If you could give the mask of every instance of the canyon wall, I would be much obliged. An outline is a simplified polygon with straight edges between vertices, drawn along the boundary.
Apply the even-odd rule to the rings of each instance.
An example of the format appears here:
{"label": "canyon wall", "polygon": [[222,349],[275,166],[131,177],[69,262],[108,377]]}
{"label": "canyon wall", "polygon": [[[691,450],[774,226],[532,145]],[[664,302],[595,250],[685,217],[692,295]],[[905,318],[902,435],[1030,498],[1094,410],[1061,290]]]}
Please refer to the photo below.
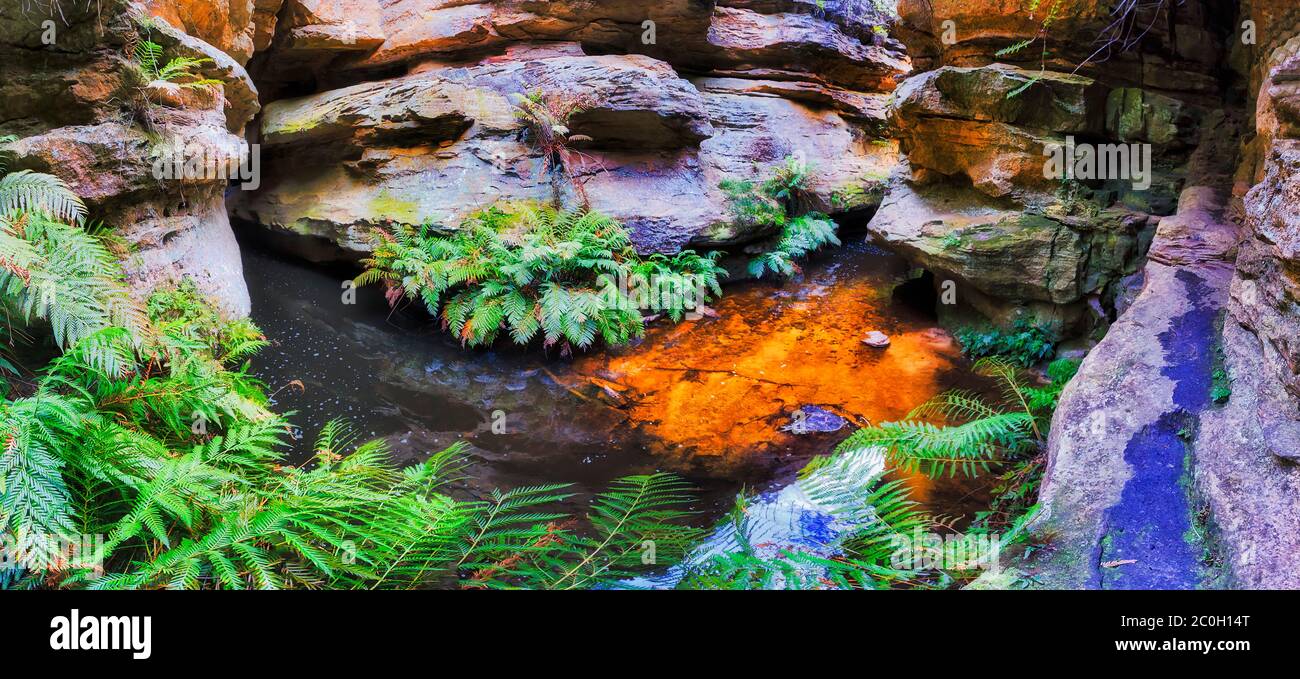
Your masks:
{"label": "canyon wall", "polygon": [[[1062,336],[1100,335],[1129,295],[1160,216],[1172,213],[1189,172],[1188,162],[1204,127],[1220,125],[1222,34],[1208,34],[1219,23],[1200,0],[1183,3],[1166,21],[1154,22],[1140,49],[1098,49],[1110,17],[1107,3],[1085,0],[1046,3],[1037,15],[1018,1],[901,0],[896,33],[904,40],[918,71],[900,85],[890,110],[891,131],[900,142],[906,161],[889,186],[888,196],[869,229],[956,288],[961,305],[1005,326],[1022,315]],[[1045,176],[1046,150],[1069,145],[1137,144],[1153,150],[1150,175],[1135,183],[1130,177],[1072,178]],[[953,323],[963,322],[961,309],[947,309]],[[1045,25],[1047,6],[1055,7],[1055,16]]]}
{"label": "canyon wall", "polygon": [[[259,109],[257,90],[238,59],[163,22],[151,23],[142,7],[121,1],[48,3],[5,0],[0,3],[0,135],[15,135],[19,140],[7,146],[10,170],[28,169],[59,175],[87,202],[93,216],[124,237],[134,250],[126,259],[128,278],[142,295],[163,282],[190,277],[232,314],[247,314],[250,305],[238,249],[230,226],[223,197],[227,180],[197,172],[171,179],[154,170],[155,161],[183,146],[216,162],[241,161],[243,127]],[[134,48],[146,36],[163,49],[164,60],[179,57],[204,60],[196,71],[221,83],[214,87],[188,88],[142,75],[133,60]],[[136,17],[146,17],[147,28]]]}
{"label": "canyon wall", "polygon": [[[550,200],[576,205],[575,190],[549,173],[526,135],[514,102],[526,95],[581,97],[587,105],[569,122],[577,154],[576,173],[593,207],[621,219],[643,251],[675,251],[686,247],[741,243],[764,235],[735,227],[719,181],[754,178],[789,156],[803,156],[813,167],[818,206],[830,212],[869,211],[879,199],[879,186],[894,163],[895,147],[882,135],[888,93],[909,66],[900,46],[878,28],[886,21],[865,3],[804,1],[536,2],[447,2],[436,0],[288,1],[280,12],[271,44],[249,64],[267,103],[255,132],[265,154],[263,188],[234,196],[232,214],[282,233],[313,236],[340,247],[342,257],[367,251],[366,232],[376,225],[436,223],[452,229],[467,215],[500,200]],[[831,201],[837,190],[856,199]]]}
{"label": "canyon wall", "polygon": [[1203,420],[1197,438],[1198,481],[1224,539],[1222,558],[1233,576],[1232,584],[1244,587],[1300,588],[1300,426],[1300,247],[1300,88],[1300,8],[1289,0],[1248,0],[1242,4],[1241,21],[1251,21],[1259,41],[1239,48],[1247,73],[1254,124],[1237,176],[1235,193],[1242,197],[1244,231],[1223,324],[1222,350],[1232,395],[1222,410]]}

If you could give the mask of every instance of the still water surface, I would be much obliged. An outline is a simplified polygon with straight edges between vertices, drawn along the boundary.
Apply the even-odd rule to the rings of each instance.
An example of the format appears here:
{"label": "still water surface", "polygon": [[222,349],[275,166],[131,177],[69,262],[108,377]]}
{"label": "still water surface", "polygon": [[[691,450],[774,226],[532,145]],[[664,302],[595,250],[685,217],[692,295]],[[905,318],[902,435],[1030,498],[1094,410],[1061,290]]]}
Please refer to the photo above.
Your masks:
{"label": "still water surface", "polygon": [[[413,310],[390,311],[377,287],[357,290],[355,304],[345,304],[343,283],[353,272],[298,263],[245,242],[244,266],[253,301],[253,317],[274,344],[255,360],[254,373],[266,382],[279,409],[296,411],[291,421],[302,431],[299,455],[307,455],[316,432],[329,418],[346,417],[366,436],[387,438],[400,462],[416,462],[458,440],[470,443],[469,466],[460,490],[469,493],[550,482],[575,483],[575,506],[619,476],[662,470],[684,475],[701,490],[701,523],[720,517],[742,488],[761,492],[785,484],[814,455],[827,453],[853,429],[847,422],[839,431],[796,435],[782,430],[800,407],[813,405],[852,422],[895,420],[931,396],[949,388],[988,389],[929,313],[894,292],[908,272],[903,260],[857,241],[810,261],[802,274],[783,284],[755,280],[731,285],[715,307],[718,316],[674,325],[662,320],[651,325],[643,341],[616,351],[596,350],[572,359],[504,346],[492,351],[465,349],[439,331],[436,322]],[[917,498],[938,514],[959,515],[979,506],[979,481],[910,479]],[[890,334],[893,345],[882,351],[859,341],[872,328]]]}

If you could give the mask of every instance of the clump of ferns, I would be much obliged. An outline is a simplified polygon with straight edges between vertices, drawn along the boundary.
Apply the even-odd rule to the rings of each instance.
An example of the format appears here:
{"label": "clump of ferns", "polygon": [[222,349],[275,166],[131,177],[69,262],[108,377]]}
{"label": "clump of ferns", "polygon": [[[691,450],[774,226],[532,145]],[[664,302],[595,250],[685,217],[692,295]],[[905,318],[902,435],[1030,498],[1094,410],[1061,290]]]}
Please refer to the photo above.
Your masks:
{"label": "clump of ferns", "polygon": [[[775,551],[754,543],[746,536],[765,533],[756,523],[773,520],[769,516],[752,511],[752,501],[742,493],[728,518],[728,549],[696,565],[688,562],[678,589],[766,590],[771,589],[823,589],[856,590],[904,588],[925,589],[945,587],[953,581],[947,573],[920,564],[940,562],[936,559],[913,558],[907,563],[899,563],[900,538],[908,539],[937,529],[935,522],[916,504],[903,480],[883,481],[880,467],[861,463],[872,451],[842,447],[832,455],[815,457],[799,474],[798,485],[809,501],[836,519],[854,526],[834,545],[823,545],[817,551],[803,546],[791,546]],[[917,558],[926,545],[914,545]]]}
{"label": "clump of ferns", "polygon": [[1029,383],[1022,367],[1005,358],[989,357],[975,362],[976,372],[996,379],[1003,392],[1001,403],[991,403],[973,391],[947,391],[914,408],[903,421],[881,423],[858,430],[840,445],[839,451],[877,445],[883,447],[892,465],[907,472],[938,476],[994,474],[988,488],[994,498],[990,509],[975,516],[975,527],[992,531],[1009,527],[1030,510],[1043,473],[1043,450],[1048,426],[1064,386],[1077,371],[1078,362],[1067,359],[1057,360],[1048,367],[1048,383],[1040,386]]}
{"label": "clump of ferns", "polygon": [[[644,335],[643,302],[675,320],[721,294],[720,280],[726,273],[716,262],[719,254],[684,251],[673,256],[639,257],[625,229],[614,219],[593,211],[562,211],[546,206],[517,205],[491,208],[473,215],[448,235],[430,225],[374,231],[372,255],[364,262],[368,269],[355,280],[358,285],[383,282],[388,303],[419,302],[466,346],[491,346],[504,331],[515,344],[526,345],[540,336],[545,347],[558,347],[563,356],[592,346],[598,339],[614,347]],[[701,295],[662,294],[664,286],[657,287],[649,300],[631,300],[618,283],[638,277],[672,283],[668,289],[690,286]]]}
{"label": "clump of ferns", "polygon": [[557,176],[562,177],[573,189],[582,208],[587,210],[591,204],[585,189],[585,180],[578,178],[589,163],[596,163],[594,158],[573,148],[574,143],[593,141],[590,136],[573,133],[570,127],[572,117],[592,107],[596,101],[588,94],[538,89],[534,89],[525,94],[513,93],[509,99],[514,107],[514,116],[525,124],[527,136],[541,156],[542,173],[552,177],[556,203],[559,204],[562,193],[561,186],[553,181]]}
{"label": "clump of ferns", "polygon": [[[139,327],[143,317],[122,283],[122,273],[113,255],[116,239],[99,228],[85,229],[86,208],[78,196],[57,176],[26,170],[7,172],[10,154],[0,150],[0,307],[9,321],[0,333],[0,371],[11,377],[20,373],[12,352],[27,337],[21,326],[36,323],[45,324],[56,347],[65,349],[94,331],[110,326]],[[0,146],[17,141],[13,136],[0,137]]]}
{"label": "clump of ferns", "polygon": [[[784,548],[775,554],[750,542],[747,536],[773,533],[762,529],[750,531],[753,522],[774,520],[771,516],[751,510],[749,500],[742,495],[730,519],[729,549],[697,565],[687,555],[685,576],[677,585],[685,589],[844,589],[945,588],[976,578],[993,554],[949,553],[945,541],[916,540],[917,536],[953,532],[957,519],[930,518],[911,498],[905,479],[886,480],[889,470],[940,475],[993,473],[991,507],[970,518],[961,540],[992,533],[1002,546],[1026,540],[1025,526],[1035,513],[1033,499],[1042,470],[1041,448],[1047,426],[1062,389],[1078,368],[1074,361],[1057,361],[1048,372],[1050,382],[1042,387],[1029,384],[1018,366],[1001,359],[984,359],[975,369],[1000,381],[1004,399],[997,405],[969,392],[946,392],[918,407],[902,422],[887,422],[862,429],[841,443],[832,455],[817,458],[799,473],[798,486],[810,503],[852,528],[835,542],[813,550],[801,545]],[[884,450],[885,468],[865,463],[877,450]],[[944,419],[945,424],[931,424],[930,419]]]}
{"label": "clump of ferns", "polygon": [[800,157],[791,155],[769,171],[767,178],[760,182],[726,179],[719,184],[728,199],[733,218],[746,227],[762,231],[777,230],[777,235],[763,253],[751,259],[747,269],[757,279],[769,274],[779,277],[788,277],[800,271],[796,261],[827,245],[840,246],[836,223],[825,214],[811,209],[815,199],[811,187],[813,175],[808,163]]}

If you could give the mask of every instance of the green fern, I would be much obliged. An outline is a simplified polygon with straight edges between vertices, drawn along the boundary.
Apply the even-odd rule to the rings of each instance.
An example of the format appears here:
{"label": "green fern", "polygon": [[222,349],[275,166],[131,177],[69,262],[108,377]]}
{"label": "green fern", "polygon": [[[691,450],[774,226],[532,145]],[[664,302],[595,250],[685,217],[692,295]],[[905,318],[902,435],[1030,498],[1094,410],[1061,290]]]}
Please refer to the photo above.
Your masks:
{"label": "green fern", "polygon": [[744,229],[762,232],[779,227],[779,233],[772,244],[761,254],[751,259],[748,265],[748,273],[758,279],[765,276],[788,277],[800,271],[796,261],[827,245],[839,246],[841,242],[836,234],[837,226],[827,215],[807,209],[812,201],[812,171],[806,162],[791,155],[769,172],[770,176],[760,183],[727,179],[719,184],[726,195],[734,217]]}
{"label": "green fern", "polygon": [[174,83],[184,88],[203,88],[223,85],[222,80],[202,77],[197,71],[206,64],[213,63],[213,59],[178,56],[163,62],[164,51],[162,46],[147,39],[137,41],[133,54],[135,63],[146,82],[157,81]]}
{"label": "green fern", "polygon": [[[1041,444],[1040,409],[1031,405],[1029,387],[1021,380],[1017,366],[1003,359],[987,358],[976,363],[975,371],[997,378],[1003,388],[1005,400],[1013,409],[1003,412],[971,392],[953,391],[940,394],[914,409],[905,421],[885,422],[858,430],[840,445],[840,450],[879,446],[886,449],[896,465],[910,472],[920,472],[932,476],[962,474],[973,476],[989,470],[992,465],[1013,461]],[[940,418],[956,424],[937,425],[920,418]]]}
{"label": "green fern", "polygon": [[[598,340],[614,347],[643,335],[642,308],[661,311],[679,321],[687,311],[721,294],[720,278],[726,272],[716,264],[717,254],[701,256],[689,251],[673,256],[638,257],[625,230],[617,221],[595,212],[567,212],[518,205],[509,211],[492,207],[473,216],[449,236],[429,226],[375,232],[373,255],[365,262],[369,269],[356,279],[357,285],[384,283],[390,303],[404,299],[421,303],[430,313],[440,316],[444,327],[469,346],[489,346],[505,331],[514,343],[524,345],[540,337],[545,347],[559,346],[563,354],[593,346]],[[637,277],[666,283],[655,288],[648,300],[631,300],[615,283]],[[704,291],[697,300],[676,293],[693,285]]]}
{"label": "green fern", "polygon": [[[664,567],[676,561],[702,535],[701,531],[683,523],[690,513],[682,508],[693,500],[689,485],[673,475],[660,473],[617,479],[608,490],[594,497],[586,521],[590,530],[579,531],[551,525],[543,535],[527,535],[517,542],[521,549],[516,558],[498,561],[492,569],[479,571],[479,579],[485,586],[500,587],[526,586],[547,589],[578,589],[610,585],[654,566]],[[646,564],[643,557],[652,546],[656,562]]]}

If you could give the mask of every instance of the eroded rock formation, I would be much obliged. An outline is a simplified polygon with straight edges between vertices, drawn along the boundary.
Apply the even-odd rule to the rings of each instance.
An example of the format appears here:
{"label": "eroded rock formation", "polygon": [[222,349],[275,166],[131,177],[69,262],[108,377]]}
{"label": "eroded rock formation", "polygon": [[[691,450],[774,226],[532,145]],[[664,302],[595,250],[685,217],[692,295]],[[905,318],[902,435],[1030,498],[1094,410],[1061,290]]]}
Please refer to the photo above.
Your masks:
{"label": "eroded rock formation", "polygon": [[[1186,164],[1184,189],[1177,214],[1160,219],[1135,299],[1089,356],[1066,391],[1054,419],[1042,499],[1046,511],[1036,528],[1054,544],[1038,564],[1042,584],[1072,587],[1300,587],[1300,468],[1293,463],[1300,448],[1300,398],[1296,387],[1294,246],[1297,208],[1292,184],[1294,131],[1288,124],[1290,68],[1300,28],[1296,11],[1274,2],[1246,2],[1234,24],[1252,32],[1226,38],[1237,73],[1223,83],[1246,82],[1258,101],[1243,118],[1254,121],[1236,169],[1235,85],[1224,86],[1221,113],[1200,114],[1199,145]],[[1198,91],[1189,92],[1183,103],[1205,107]]]}
{"label": "eroded rock formation", "polygon": [[[13,159],[10,170],[31,169],[63,177],[87,203],[93,215],[129,241],[136,250],[126,261],[129,278],[142,295],[163,282],[189,276],[233,314],[246,314],[250,306],[238,248],[230,227],[223,197],[227,180],[202,171],[167,180],[154,171],[155,160],[181,148],[210,160],[209,166],[241,162],[243,126],[259,108],[256,89],[238,59],[160,21],[145,29],[133,16],[146,16],[140,7],[116,0],[99,3],[0,3],[0,132],[20,137],[7,148]],[[203,76],[222,81],[220,86],[187,89],[140,74],[131,53],[146,32],[168,59],[180,56],[208,60],[198,67]]]}
{"label": "eroded rock formation", "polygon": [[[789,155],[802,154],[815,166],[817,196],[823,210],[870,209],[873,203],[831,204],[836,189],[877,186],[894,164],[894,146],[881,138],[887,93],[909,66],[898,44],[873,32],[868,16],[837,12],[838,3],[800,2],[514,2],[447,3],[430,0],[327,2],[288,1],[272,44],[251,66],[269,100],[260,125],[267,177],[263,188],[231,201],[236,217],[288,232],[321,237],[355,253],[366,250],[365,231],[379,224],[436,222],[452,229],[469,213],[501,200],[547,200],[558,190],[518,120],[510,97],[539,91],[587,96],[591,105],[571,121],[572,132],[590,139],[574,145],[584,159],[578,174],[593,207],[623,220],[643,250],[675,251],[689,245],[715,245],[749,241],[758,235],[734,229],[720,180],[750,178]],[[573,201],[573,189],[559,186],[562,199]]]}
{"label": "eroded rock formation", "polygon": [[[290,247],[312,258],[357,257],[374,225],[436,222],[453,229],[463,216],[500,200],[575,200],[573,190],[544,172],[511,98],[534,91],[583,95],[591,104],[570,122],[585,162],[578,174],[594,207],[625,221],[643,250],[741,244],[764,235],[735,226],[718,183],[725,178],[752,178],[789,155],[801,154],[815,165],[817,208],[872,214],[872,236],[957,288],[961,310],[940,306],[948,321],[1008,323],[1022,315],[1048,324],[1061,337],[1101,338],[1064,395],[1053,425],[1039,531],[1056,546],[1036,565],[1044,582],[1064,586],[1300,586],[1300,223],[1300,13],[1289,0],[1193,0],[1161,5],[1140,42],[1131,43],[1100,0],[1061,0],[1051,25],[1009,0],[899,0],[900,20],[884,35],[882,18],[856,0],[487,1],[445,0],[164,0],[45,3],[3,0],[0,4],[0,134],[15,134],[10,168],[57,173],[137,248],[127,267],[140,292],[187,275],[236,315],[249,309],[228,214],[294,239]],[[1070,142],[1150,147],[1151,175],[1065,181],[1044,174],[1045,151]],[[244,190],[215,175],[157,176],[154,159],[181,146],[221,161],[244,159],[244,135],[261,148],[259,177]],[[141,75],[132,50],[145,37],[167,55],[205,59],[197,73],[220,84],[195,89]],[[1225,403],[1209,402],[1215,382],[1232,390]],[[854,187],[863,198],[847,205],[831,197]],[[1234,32],[1249,20],[1254,42]]]}
{"label": "eroded rock formation", "polygon": [[[1188,40],[1205,32],[1208,2],[1185,2],[1143,40],[1141,50],[1121,50],[1087,39],[1104,34],[1109,21],[1107,3],[1084,1],[1056,3],[1056,16],[1049,25],[1017,3],[902,0],[897,33],[904,39],[919,71],[899,86],[890,113],[891,126],[907,159],[870,228],[882,241],[899,244],[941,281],[957,282],[962,304],[1003,325],[1024,314],[1062,336],[1099,335],[1114,314],[1106,310],[1125,293],[1125,279],[1139,270],[1158,217],[1174,211],[1201,123],[1221,103],[1216,71],[1223,57],[1224,35]],[[1121,176],[1078,178],[1044,171],[1050,151],[1075,146],[1152,149],[1148,176],[1137,178],[1130,155],[1116,164]]]}

